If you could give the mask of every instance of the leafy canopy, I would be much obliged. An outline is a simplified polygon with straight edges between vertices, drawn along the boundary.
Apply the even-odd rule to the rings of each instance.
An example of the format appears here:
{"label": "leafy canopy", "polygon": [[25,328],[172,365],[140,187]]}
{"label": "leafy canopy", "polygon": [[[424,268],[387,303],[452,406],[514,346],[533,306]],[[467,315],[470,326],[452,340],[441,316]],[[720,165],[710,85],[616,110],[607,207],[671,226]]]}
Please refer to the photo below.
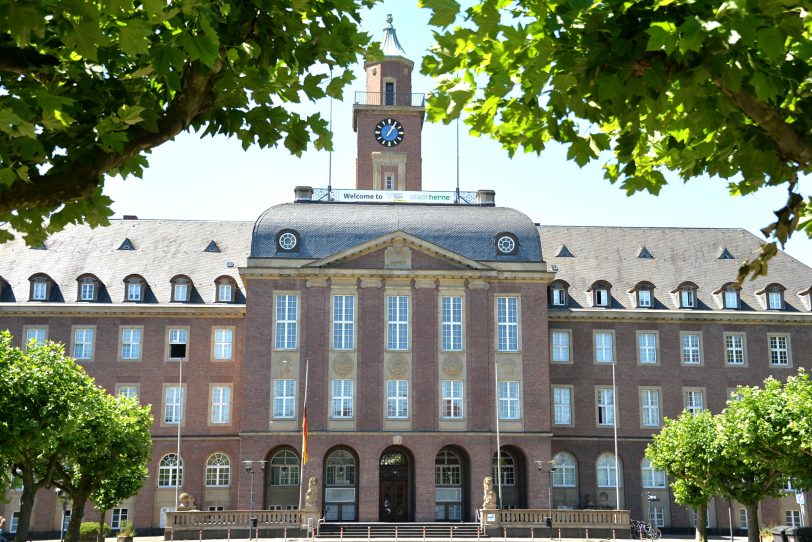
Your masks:
{"label": "leafy canopy", "polygon": [[[244,147],[255,144],[263,148],[280,144],[298,156],[311,142],[317,149],[329,149],[332,145],[327,123],[316,114],[304,117],[290,110],[289,104],[328,96],[341,97],[342,88],[352,80],[351,67],[369,43],[369,36],[359,30],[360,10],[377,0],[143,0],[135,3],[121,0],[0,0],[0,223],[7,222],[32,245],[41,245],[49,232],[58,231],[69,223],[108,224],[111,200],[102,194],[105,175],[140,176],[146,167],[149,151],[185,130],[200,130],[204,135],[224,134],[238,138]],[[0,231],[0,243],[12,237],[8,228]]]}
{"label": "leafy canopy", "polygon": [[776,221],[761,230],[769,239],[755,260],[742,263],[738,279],[767,273],[767,262],[797,229],[812,235],[812,198],[803,199],[798,183],[799,176],[812,172],[812,12],[796,3],[773,1],[743,1],[605,0],[479,0],[463,12],[456,0],[420,0],[420,4],[434,12],[430,23],[439,27],[432,52],[423,59],[422,72],[440,79],[428,103],[429,120],[449,122],[466,112],[472,133],[496,138],[512,156],[517,150],[540,153],[551,140],[568,146],[568,157],[582,166],[593,160],[604,161],[604,176],[612,183],[619,182],[629,195],[642,190],[656,195],[667,181],[663,171],[671,170],[684,180],[705,174],[728,180],[731,195],[751,194],[766,186],[784,186],[787,190],[786,206],[776,211]]}

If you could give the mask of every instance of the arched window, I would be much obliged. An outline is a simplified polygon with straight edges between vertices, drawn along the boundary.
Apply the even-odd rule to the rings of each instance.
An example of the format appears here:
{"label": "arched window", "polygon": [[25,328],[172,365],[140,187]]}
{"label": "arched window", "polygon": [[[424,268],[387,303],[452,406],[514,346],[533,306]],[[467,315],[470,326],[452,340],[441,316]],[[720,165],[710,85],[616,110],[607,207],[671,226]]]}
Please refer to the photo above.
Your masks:
{"label": "arched window", "polygon": [[83,302],[95,302],[98,298],[99,284],[100,284],[97,278],[91,275],[83,275],[77,279],[78,285],[78,293],[77,300]]}
{"label": "arched window", "polygon": [[183,464],[181,459],[179,462],[177,454],[167,454],[160,460],[158,476],[158,487],[174,487],[183,483]]}
{"label": "arched window", "polygon": [[289,450],[283,450],[276,453],[271,460],[271,484],[275,486],[298,486],[300,477],[299,474],[299,459],[293,451]]}
{"label": "arched window", "polygon": [[353,457],[348,451],[342,450],[337,450],[330,455],[327,461],[326,472],[326,484],[329,486],[353,486],[355,483],[355,462]]}
{"label": "arched window", "polygon": [[659,470],[654,468],[649,459],[643,459],[641,466],[642,480],[642,488],[653,488],[657,489],[666,487],[666,476],[665,471]]}
{"label": "arched window", "polygon": [[227,455],[220,453],[215,453],[208,458],[206,468],[206,487],[226,487],[230,485],[230,461]]}
{"label": "arched window", "polygon": [[594,307],[609,307],[611,298],[611,285],[604,281],[596,281],[589,289],[592,295],[592,303]]}
{"label": "arched window", "polygon": [[735,285],[728,283],[714,293],[722,295],[722,306],[726,309],[739,309],[739,289]]}
{"label": "arched window", "polygon": [[568,289],[569,285],[563,281],[559,280],[552,283],[549,288],[550,304],[554,307],[566,307],[568,304]]}
{"label": "arched window", "polygon": [[452,451],[443,448],[437,455],[435,459],[435,484],[438,486],[459,486],[462,480],[461,463],[460,458]]}
{"label": "arched window", "polygon": [[[516,483],[515,460],[511,453],[503,449],[501,450],[501,462],[498,469],[501,474],[501,485],[506,486],[512,486]],[[498,458],[495,452],[492,458],[492,476],[495,481],[499,479],[497,473],[497,464]]]}
{"label": "arched window", "polygon": [[237,288],[233,278],[226,276],[221,276],[215,280],[215,292],[216,290],[215,302],[220,303],[232,303],[235,301]]}
{"label": "arched window", "polygon": [[53,282],[49,276],[44,274],[38,274],[33,276],[29,279],[30,283],[30,295],[29,299],[33,301],[47,301],[50,299]]}
{"label": "arched window", "polygon": [[559,453],[554,456],[553,487],[576,487],[577,473],[577,469],[575,460],[569,453]]}
{"label": "arched window", "polygon": [[144,300],[146,293],[146,281],[139,275],[130,275],[124,279],[125,288],[124,301],[127,302],[141,302]]}
{"label": "arched window", "polygon": [[622,469],[622,466],[618,460],[616,465],[615,457],[613,454],[607,453],[601,455],[598,459],[596,464],[597,470],[597,485],[601,488],[613,488],[617,485],[622,486],[622,470],[619,477],[618,469]]}
{"label": "arched window", "polygon": [[172,292],[171,300],[174,302],[189,302],[191,298],[191,294],[193,287],[192,281],[188,277],[182,276],[176,276],[171,280]]}

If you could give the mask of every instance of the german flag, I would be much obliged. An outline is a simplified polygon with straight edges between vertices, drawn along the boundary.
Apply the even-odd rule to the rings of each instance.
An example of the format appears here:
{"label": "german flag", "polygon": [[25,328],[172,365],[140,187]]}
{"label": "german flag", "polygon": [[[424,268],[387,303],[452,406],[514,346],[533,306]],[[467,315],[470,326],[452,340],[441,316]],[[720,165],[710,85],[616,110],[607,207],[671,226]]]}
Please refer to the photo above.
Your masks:
{"label": "german flag", "polygon": [[306,405],[303,410],[302,435],[302,466],[306,465],[308,460],[308,450],[307,446],[308,434],[308,427],[307,422]]}

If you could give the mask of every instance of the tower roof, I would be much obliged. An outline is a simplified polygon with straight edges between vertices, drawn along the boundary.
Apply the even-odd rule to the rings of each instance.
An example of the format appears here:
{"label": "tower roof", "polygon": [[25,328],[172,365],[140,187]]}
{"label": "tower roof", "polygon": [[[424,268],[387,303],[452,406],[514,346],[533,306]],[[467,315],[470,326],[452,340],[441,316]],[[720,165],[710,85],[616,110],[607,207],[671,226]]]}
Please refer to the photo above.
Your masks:
{"label": "tower roof", "polygon": [[381,39],[381,47],[382,51],[385,56],[397,56],[406,57],[406,53],[401,46],[397,37],[396,30],[392,24],[393,18],[391,14],[387,14],[387,24],[384,28],[383,35]]}

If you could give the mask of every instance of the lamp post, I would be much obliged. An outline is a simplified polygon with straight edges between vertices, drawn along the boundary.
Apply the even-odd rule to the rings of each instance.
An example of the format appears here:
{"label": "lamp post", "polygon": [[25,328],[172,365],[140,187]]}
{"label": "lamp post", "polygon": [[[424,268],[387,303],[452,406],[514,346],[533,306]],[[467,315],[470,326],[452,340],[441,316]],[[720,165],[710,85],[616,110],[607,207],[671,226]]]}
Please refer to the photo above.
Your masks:
{"label": "lamp post", "polygon": [[61,503],[62,508],[62,512],[60,526],[60,542],[63,542],[65,537],[65,519],[67,511],[67,502],[68,498],[64,491],[60,488],[56,488],[54,491],[56,497]]}
{"label": "lamp post", "polygon": [[618,403],[615,368],[616,362],[613,355],[612,368],[612,377],[613,423],[614,460],[615,468],[615,476],[616,510],[620,511],[620,502],[619,479],[620,473],[619,468],[618,445],[617,427]]}
{"label": "lamp post", "polygon": [[[552,493],[553,481],[553,474],[555,471],[557,466],[554,460],[545,461],[539,460],[534,461],[534,462],[539,473],[543,475],[545,473],[549,474],[548,485],[548,506],[551,511],[553,507]],[[545,470],[545,463],[549,464]]]}
{"label": "lamp post", "polygon": [[648,522],[652,524],[652,526],[657,527],[656,521],[652,521],[651,511],[652,503],[653,502],[661,501],[659,497],[648,492],[647,494],[648,508]]}
{"label": "lamp post", "polygon": [[[250,498],[249,505],[251,526],[250,527],[251,531],[255,530],[257,526],[257,518],[253,515],[254,505],[254,475],[255,471],[254,464],[258,463],[261,471],[264,475],[265,466],[268,461],[262,460],[242,460],[246,473],[250,473],[251,477],[250,482]],[[251,533],[249,530],[249,541],[251,538]]]}
{"label": "lamp post", "polygon": [[181,474],[181,427],[184,415],[185,405],[185,394],[183,390],[182,369],[186,354],[186,343],[172,343],[170,346],[170,358],[179,360],[178,386],[180,397],[180,413],[177,422],[178,423],[177,430],[176,476],[175,485],[175,512],[179,507],[179,490],[181,483],[180,472]]}

